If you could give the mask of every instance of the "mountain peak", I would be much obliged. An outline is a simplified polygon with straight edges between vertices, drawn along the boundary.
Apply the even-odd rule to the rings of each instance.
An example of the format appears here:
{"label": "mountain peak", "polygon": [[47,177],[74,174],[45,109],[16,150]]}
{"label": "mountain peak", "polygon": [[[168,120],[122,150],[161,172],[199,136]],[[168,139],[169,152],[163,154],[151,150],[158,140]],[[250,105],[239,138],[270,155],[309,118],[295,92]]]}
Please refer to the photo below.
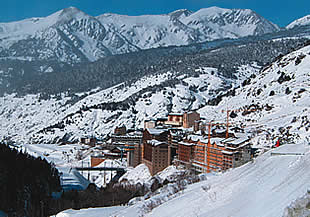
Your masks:
{"label": "mountain peak", "polygon": [[64,14],[75,14],[80,12],[82,11],[77,8],[72,6],[71,7],[65,8],[61,10],[61,13]]}
{"label": "mountain peak", "polygon": [[289,29],[291,29],[295,27],[310,25],[310,15],[307,15],[294,21],[288,25],[287,26],[286,28]]}
{"label": "mountain peak", "polygon": [[89,17],[91,17],[77,8],[73,7],[68,7],[70,8],[66,8],[60,11],[58,18],[59,21],[68,20],[70,20],[74,18]]}
{"label": "mountain peak", "polygon": [[186,17],[192,14],[193,12],[187,9],[181,9],[174,11],[168,14],[170,17],[174,18],[178,18],[182,16],[185,16]]}
{"label": "mountain peak", "polygon": [[218,14],[220,14],[231,11],[231,9],[222,8],[215,6],[211,6],[213,7],[203,8],[201,9],[196,12],[197,13],[205,13],[209,15]]}

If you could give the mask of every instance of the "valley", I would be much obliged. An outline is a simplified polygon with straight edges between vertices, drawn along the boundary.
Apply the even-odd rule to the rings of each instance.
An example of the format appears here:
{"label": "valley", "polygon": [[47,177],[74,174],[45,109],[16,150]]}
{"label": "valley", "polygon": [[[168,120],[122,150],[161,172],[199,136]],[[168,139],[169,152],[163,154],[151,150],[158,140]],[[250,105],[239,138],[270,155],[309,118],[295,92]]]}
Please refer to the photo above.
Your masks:
{"label": "valley", "polygon": [[[40,217],[48,214],[59,217],[92,216],[296,216],[309,216],[310,95],[310,24],[308,15],[296,20],[285,27],[280,27],[249,9],[227,9],[215,7],[201,9],[197,11],[177,10],[167,14],[132,16],[107,13],[93,17],[74,7],[69,7],[45,17],[0,24],[0,142],[5,154],[7,147],[17,156],[46,164],[51,171],[58,170],[53,175],[61,188],[51,193],[45,182],[38,178],[34,182],[42,181],[41,187],[49,204],[45,205],[27,191],[35,185],[13,193],[22,195],[16,206],[23,207],[23,203],[31,205],[17,211],[28,217],[30,212]],[[0,188],[13,177],[7,166],[0,165]],[[16,212],[5,203],[0,203],[0,217]]]}

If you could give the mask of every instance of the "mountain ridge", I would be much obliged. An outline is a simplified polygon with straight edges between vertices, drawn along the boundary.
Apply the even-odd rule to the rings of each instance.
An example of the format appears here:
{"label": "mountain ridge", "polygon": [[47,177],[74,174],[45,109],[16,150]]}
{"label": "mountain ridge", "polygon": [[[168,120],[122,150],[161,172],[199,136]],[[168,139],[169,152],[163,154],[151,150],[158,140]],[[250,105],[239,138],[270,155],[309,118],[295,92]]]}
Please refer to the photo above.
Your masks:
{"label": "mountain ridge", "polygon": [[[93,17],[74,7],[69,7],[56,12],[46,17],[25,19],[25,20],[7,23],[0,23],[0,57],[23,58],[29,58],[41,60],[57,59],[61,62],[67,62],[73,64],[88,61],[92,62],[106,56],[110,55],[126,53],[145,49],[175,45],[186,45],[219,39],[228,38],[237,38],[252,35],[260,35],[266,33],[278,31],[279,27],[248,9],[224,9],[215,7],[204,9],[194,12],[185,9],[177,10],[167,14],[155,15],[128,16],[109,13]],[[28,52],[27,47],[31,48]]]}
{"label": "mountain ridge", "polygon": [[305,16],[295,20],[286,26],[286,29],[292,29],[296,27],[306,26],[310,25],[310,15],[307,15]]}

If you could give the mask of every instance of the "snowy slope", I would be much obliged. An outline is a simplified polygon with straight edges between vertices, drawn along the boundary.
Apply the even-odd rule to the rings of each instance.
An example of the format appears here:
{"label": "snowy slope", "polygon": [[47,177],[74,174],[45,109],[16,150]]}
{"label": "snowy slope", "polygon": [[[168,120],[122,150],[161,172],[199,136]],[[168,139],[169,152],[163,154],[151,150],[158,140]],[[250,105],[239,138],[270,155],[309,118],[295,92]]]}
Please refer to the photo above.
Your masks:
{"label": "snowy slope", "polygon": [[72,209],[64,211],[56,215],[58,217],[68,217],[72,216],[81,217],[103,217],[109,217],[114,216],[114,212],[115,213],[125,208],[126,207],[120,206],[118,207],[100,208],[86,209],[76,210],[72,210]]}
{"label": "snowy slope", "polygon": [[308,16],[305,16],[294,21],[288,25],[287,24],[286,29],[291,29],[297,27],[310,25],[310,15],[306,15]]}
{"label": "snowy slope", "polygon": [[152,177],[150,174],[148,167],[144,164],[141,164],[130,170],[130,169],[121,177],[119,181],[121,182],[125,180],[132,184],[136,184],[138,183],[143,184],[147,182]]}
{"label": "snowy slope", "polygon": [[[233,109],[256,109],[256,111],[248,114],[237,112],[237,117],[230,120],[235,124],[242,123],[246,130],[254,133],[260,131],[260,135],[255,140],[255,145],[273,145],[277,139],[281,138],[285,141],[295,141],[303,138],[309,134],[309,74],[308,70],[310,63],[309,46],[281,58],[259,73],[256,65],[240,67],[237,81],[228,79],[217,74],[217,69],[209,68],[196,68],[199,77],[169,72],[156,75],[143,77],[130,85],[121,84],[105,90],[98,90],[93,93],[80,93],[86,97],[74,104],[69,103],[71,98],[63,95],[61,99],[42,100],[36,95],[28,95],[22,98],[12,95],[8,95],[0,98],[0,134],[1,138],[8,137],[18,142],[31,141],[38,143],[58,143],[62,138],[76,142],[81,135],[94,135],[100,138],[108,134],[117,126],[124,124],[129,128],[138,128],[143,126],[143,121],[147,118],[165,117],[169,112],[180,112],[197,108],[201,114],[209,120],[225,121],[226,115],[220,110]],[[237,86],[243,83],[242,87],[235,90],[234,94],[228,97],[218,98],[219,106],[206,106],[209,100],[223,93],[231,86]],[[247,79],[252,74],[256,74],[251,79]]]}
{"label": "snowy slope", "polygon": [[[236,112],[237,117],[230,119],[234,123],[242,123],[245,129],[257,133],[261,131],[261,135],[269,140],[268,144],[273,144],[278,137],[284,141],[295,141],[310,136],[310,113],[309,109],[310,105],[310,96],[309,92],[310,82],[310,75],[309,71],[310,63],[310,45],[293,52],[281,58],[262,70],[255,78],[248,79],[248,84],[240,88],[236,89],[234,96],[224,98],[217,107],[206,106],[199,111],[204,115],[211,115],[214,120],[225,120],[225,114],[217,111],[229,109],[231,110],[238,109],[255,109],[255,111],[242,112]],[[267,145],[265,138],[259,138],[257,142],[263,144]]]}
{"label": "snowy slope", "polygon": [[[199,77],[168,72],[156,75],[143,77],[132,84],[128,86],[121,84],[108,89],[93,93],[72,105],[68,103],[72,98],[63,95],[61,99],[41,100],[38,95],[28,95],[22,98],[17,97],[14,95],[8,95],[0,98],[0,138],[10,137],[15,141],[21,142],[30,141],[38,143],[57,143],[63,138],[77,141],[82,135],[95,135],[99,137],[103,137],[108,134],[117,126],[124,124],[129,128],[131,127],[136,128],[143,127],[143,122],[146,118],[159,117],[164,117],[170,112],[178,112],[190,109],[197,109],[205,105],[211,99],[222,92],[237,81],[231,80],[219,75],[216,68],[196,68]],[[237,82],[242,82],[242,80],[252,74],[257,72],[257,65],[245,66],[240,69],[240,77]]]}
{"label": "snowy slope", "polygon": [[[310,170],[310,157],[309,146],[302,144],[297,145],[286,145],[274,151],[279,153],[288,152],[305,153],[305,156],[271,156],[269,152],[256,159],[254,163],[250,163],[240,168],[232,170],[222,175],[211,177],[206,181],[192,186],[185,191],[183,195],[153,210],[150,216],[214,216],[218,217],[223,216],[274,216],[282,216],[285,207],[289,205],[291,201],[304,194],[310,186],[308,181],[310,177],[309,168]],[[210,186],[207,191],[203,190],[202,186]],[[179,210],[177,207],[183,207]]]}
{"label": "snowy slope", "polygon": [[[191,217],[197,216],[204,217],[224,217],[228,216],[241,217],[245,216],[252,217],[279,217],[283,215],[286,207],[294,200],[304,195],[310,187],[309,181],[310,175],[310,146],[303,144],[288,144],[274,150],[269,151],[260,156],[251,163],[251,162],[239,168],[230,170],[226,173],[208,176],[206,181],[202,181],[189,186],[183,191],[177,194],[162,205],[156,206],[156,201],[163,200],[168,192],[161,190],[160,194],[125,208],[116,207],[113,216],[123,216],[127,217],[146,216],[158,216],[162,217],[166,216]],[[71,217],[77,216],[86,217],[94,213],[98,216],[104,215],[105,211],[112,208],[101,208],[73,212],[69,211],[65,211],[56,215]],[[150,212],[146,212],[146,207],[142,204],[147,204],[147,201],[154,201],[153,205],[154,209]],[[291,153],[292,155],[286,156],[281,156],[271,155],[271,153]],[[304,155],[293,155],[294,153]]]}
{"label": "snowy slope", "polygon": [[176,45],[185,45],[217,39],[228,38],[236,38],[251,35],[258,35],[278,31],[278,27],[250,10],[213,8],[203,9],[194,13],[186,10],[180,10],[164,15],[155,15],[129,16],[113,14],[104,14],[97,17],[93,17],[88,15],[76,8],[70,7],[57,12],[47,17],[37,18],[32,18],[20,21],[8,23],[0,23],[0,57],[4,58],[36,60],[55,60],[72,64],[88,61],[94,61],[109,55],[125,53],[156,47]]}

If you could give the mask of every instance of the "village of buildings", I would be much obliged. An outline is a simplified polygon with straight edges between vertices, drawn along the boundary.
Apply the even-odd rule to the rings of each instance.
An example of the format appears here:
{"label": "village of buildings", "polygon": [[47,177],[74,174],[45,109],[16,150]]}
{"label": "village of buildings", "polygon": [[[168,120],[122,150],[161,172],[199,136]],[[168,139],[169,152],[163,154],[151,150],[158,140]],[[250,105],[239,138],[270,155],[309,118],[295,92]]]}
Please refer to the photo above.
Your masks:
{"label": "village of buildings", "polygon": [[[124,125],[115,128],[108,141],[101,145],[105,146],[110,151],[97,152],[91,156],[91,167],[95,167],[103,162],[107,159],[127,159],[127,167],[135,167],[140,164],[145,164],[148,168],[152,176],[171,165],[190,170],[196,173],[206,173],[223,171],[240,166],[252,160],[255,154],[256,149],[252,148],[250,135],[244,132],[242,128],[229,126],[224,123],[220,124],[208,122],[205,119],[201,118],[199,113],[195,111],[181,113],[171,113],[166,117],[162,118],[150,119],[144,121],[144,129],[138,130],[128,130]],[[81,138],[81,143],[94,146],[98,143],[95,138]]]}

